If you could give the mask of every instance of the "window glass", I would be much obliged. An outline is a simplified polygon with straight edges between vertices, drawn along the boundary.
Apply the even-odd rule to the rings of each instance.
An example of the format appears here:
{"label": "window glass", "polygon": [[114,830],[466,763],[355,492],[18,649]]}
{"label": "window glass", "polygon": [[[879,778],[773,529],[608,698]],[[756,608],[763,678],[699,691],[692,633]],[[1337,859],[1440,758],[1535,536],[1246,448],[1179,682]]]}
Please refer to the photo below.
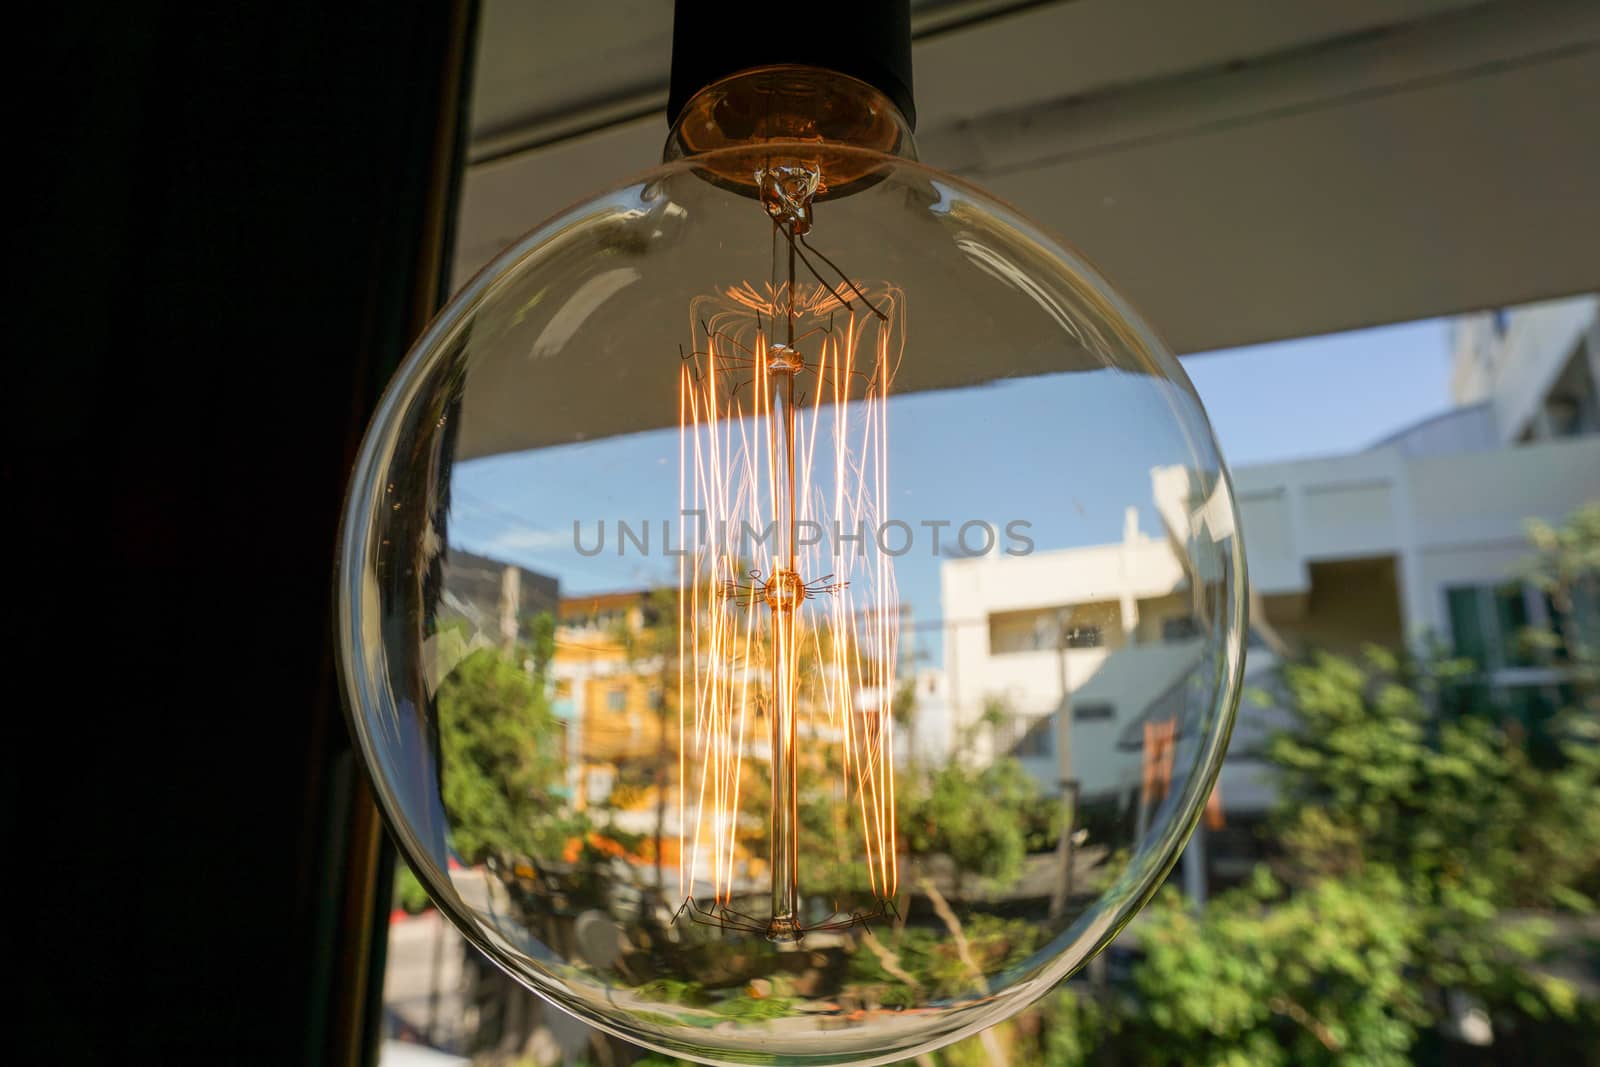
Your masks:
{"label": "window glass", "polygon": [[1448,611],[1455,655],[1471,660],[1481,667],[1490,667],[1489,642],[1480,605],[1480,590],[1475,586],[1449,588],[1447,592]]}
{"label": "window glass", "polygon": [[1052,756],[1054,749],[1055,716],[1045,716],[1035,719],[1025,719],[1018,722],[1020,737],[1012,749],[1012,754],[1020,758],[1038,758]]}
{"label": "window glass", "polygon": [[1525,586],[1519,583],[1505,583],[1494,588],[1493,592],[1500,661],[1509,666],[1529,666],[1537,662],[1537,657],[1525,638],[1525,632],[1530,622]]}
{"label": "window glass", "polygon": [[1101,646],[1104,642],[1104,633],[1098,625],[1075,626],[1067,631],[1066,644],[1068,648],[1092,648]]}
{"label": "window glass", "polygon": [[1002,654],[1100,647],[1109,643],[1109,635],[1122,633],[1120,607],[1116,602],[1102,601],[1080,604],[991,614],[988,618],[990,650],[994,654]]}
{"label": "window glass", "polygon": [[1162,621],[1162,640],[1166,642],[1181,641],[1191,639],[1199,635],[1199,622],[1191,616],[1168,617]]}

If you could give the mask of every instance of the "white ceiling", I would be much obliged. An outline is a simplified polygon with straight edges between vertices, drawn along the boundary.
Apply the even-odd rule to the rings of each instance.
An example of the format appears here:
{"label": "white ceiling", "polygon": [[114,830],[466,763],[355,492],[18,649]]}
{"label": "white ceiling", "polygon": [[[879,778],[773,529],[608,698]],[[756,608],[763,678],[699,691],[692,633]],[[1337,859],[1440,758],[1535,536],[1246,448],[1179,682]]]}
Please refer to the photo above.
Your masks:
{"label": "white ceiling", "polygon": [[[1182,353],[1422,317],[1600,288],[1600,4],[1578,0],[1345,0],[1333,5],[1261,0],[1080,0],[1043,4],[975,2],[919,5],[915,66],[922,158],[995,191],[1085,251]],[[456,260],[461,281],[527,229],[593,190],[656,162],[665,135],[664,102],[671,4],[630,0],[580,8],[486,0],[473,117],[473,163],[466,177]]]}

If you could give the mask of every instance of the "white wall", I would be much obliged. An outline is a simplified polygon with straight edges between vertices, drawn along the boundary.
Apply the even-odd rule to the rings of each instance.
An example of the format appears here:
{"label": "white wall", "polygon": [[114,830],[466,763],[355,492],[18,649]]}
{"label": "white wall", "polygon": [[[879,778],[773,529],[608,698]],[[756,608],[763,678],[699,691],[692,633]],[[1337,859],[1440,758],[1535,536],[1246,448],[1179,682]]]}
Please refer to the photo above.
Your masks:
{"label": "white wall", "polygon": [[1561,519],[1585,501],[1600,499],[1600,437],[1583,437],[1546,442],[1471,456],[1428,458],[1410,464],[1417,537],[1421,545],[1440,546],[1521,538],[1525,518]]}
{"label": "white wall", "polygon": [[1333,458],[1239,468],[1234,473],[1250,574],[1256,590],[1265,596],[1306,592],[1310,585],[1306,567],[1312,561],[1395,555],[1401,569],[1402,611],[1408,631],[1439,624],[1434,607],[1437,568],[1430,570],[1426,561],[1445,553],[1488,547],[1525,549],[1524,522],[1531,517],[1560,521],[1586,501],[1600,499],[1600,437],[1581,437],[1503,449],[1409,458],[1393,445]]}
{"label": "white wall", "polygon": [[[1600,435],[1494,450],[1408,456],[1399,443],[1345,456],[1241,468],[1233,472],[1251,579],[1258,593],[1273,595],[1308,593],[1311,563],[1378,557],[1394,558],[1399,590],[1399,614],[1408,639],[1447,630],[1446,586],[1494,582],[1511,574],[1528,552],[1523,525],[1530,516],[1559,522],[1585,502],[1600,499]],[[1135,608],[1186,587],[1186,576],[1168,544],[1131,528],[1126,542],[1010,558],[999,556],[946,562],[941,571],[946,621],[945,671],[955,732],[981,715],[986,698],[1002,697],[1023,716],[1053,715],[1061,707],[1061,667],[1074,705],[1104,702],[1115,707],[1115,719],[1071,723],[1072,774],[1089,794],[1134,786],[1140,768],[1140,752],[1117,744],[1148,708],[1201,663],[1203,641],[992,653],[988,617],[999,613],[1121,599]],[[1236,810],[1266,804],[1257,761],[1247,754],[1224,778],[1224,803]],[[1237,733],[1243,745],[1267,728],[1274,711],[1243,704]],[[1064,775],[1053,759],[1031,758],[1024,765],[1051,788]],[[1250,673],[1270,672],[1272,659],[1258,650],[1250,655]],[[987,739],[979,737],[973,755],[988,758]]]}
{"label": "white wall", "polygon": [[1485,312],[1461,317],[1456,329],[1452,388],[1459,403],[1486,401],[1491,405],[1498,439],[1503,443],[1515,442],[1531,431],[1539,437],[1538,421],[1545,399],[1582,339],[1588,335],[1591,353],[1600,348],[1600,296],[1590,295],[1520,306],[1500,314],[1504,334],[1496,326],[1496,313]]}

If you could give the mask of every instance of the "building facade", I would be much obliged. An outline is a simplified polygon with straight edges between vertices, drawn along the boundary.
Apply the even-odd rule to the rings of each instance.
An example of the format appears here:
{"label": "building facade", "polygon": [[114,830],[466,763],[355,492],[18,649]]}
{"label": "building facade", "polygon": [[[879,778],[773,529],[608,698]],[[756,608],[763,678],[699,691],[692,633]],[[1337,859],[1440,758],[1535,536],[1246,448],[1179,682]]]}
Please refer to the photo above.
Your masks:
{"label": "building facade", "polygon": [[1600,296],[1590,295],[1458,317],[1454,330],[1452,390],[1457,405],[1489,404],[1496,440],[1505,445],[1600,432]]}
{"label": "building facade", "polygon": [[663,632],[648,589],[565,597],[560,603],[551,671],[554,711],[568,724],[570,783],[579,809],[601,804],[617,806],[624,821],[640,822],[657,808],[658,768],[670,766],[671,779],[662,785],[676,785],[679,722],[675,710],[667,715],[667,689],[677,683],[667,675],[671,665],[654,645]]}
{"label": "building facade", "polygon": [[524,634],[531,619],[542,614],[554,615],[560,600],[559,579],[510,563],[453,548],[445,555],[441,601],[444,611],[465,620],[474,633],[493,635],[503,644],[513,643]]}
{"label": "building facade", "polygon": [[[1395,647],[1438,641],[1481,664],[1481,696],[1509,709],[1560,701],[1561,673],[1519,650],[1521,629],[1552,622],[1548,601],[1516,576],[1529,551],[1524,524],[1534,518],[1558,523],[1600,495],[1600,424],[1595,421],[1596,300],[1591,297],[1463,320],[1456,333],[1456,391],[1464,405],[1349,455],[1235,468],[1232,476],[1248,561],[1252,625],[1246,668],[1247,686],[1266,682],[1283,654],[1311,647],[1351,653],[1370,643]],[[1174,686],[1202,663],[1204,614],[1193,609],[1192,582],[1165,529],[1141,529],[1137,511],[1129,509],[1121,542],[1009,558],[997,555],[944,562],[941,575],[949,738],[983,758],[1013,754],[1048,789],[1071,780],[1085,799],[1136,803],[1144,768],[1144,730],[1175,715]],[[1273,801],[1260,751],[1266,736],[1286,720],[1283,712],[1245,700],[1220,782],[1222,802],[1231,812],[1259,812]],[[1157,502],[1172,496],[1183,472],[1155,471],[1152,489]]]}

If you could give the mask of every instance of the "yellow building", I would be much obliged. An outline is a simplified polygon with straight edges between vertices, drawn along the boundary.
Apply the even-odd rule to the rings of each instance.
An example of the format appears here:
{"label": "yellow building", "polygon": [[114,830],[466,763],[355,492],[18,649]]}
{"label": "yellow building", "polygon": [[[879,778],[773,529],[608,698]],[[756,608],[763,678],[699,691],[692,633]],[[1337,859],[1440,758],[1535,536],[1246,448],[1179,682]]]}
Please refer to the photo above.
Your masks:
{"label": "yellow building", "polygon": [[653,609],[654,594],[647,590],[630,590],[565,598],[559,603],[555,653],[552,665],[556,711],[569,725],[569,754],[573,768],[573,794],[580,807],[606,802],[626,810],[654,806],[657,778],[669,787],[677,778],[678,729],[674,667],[670,657],[659,654],[667,630],[658,624]]}

